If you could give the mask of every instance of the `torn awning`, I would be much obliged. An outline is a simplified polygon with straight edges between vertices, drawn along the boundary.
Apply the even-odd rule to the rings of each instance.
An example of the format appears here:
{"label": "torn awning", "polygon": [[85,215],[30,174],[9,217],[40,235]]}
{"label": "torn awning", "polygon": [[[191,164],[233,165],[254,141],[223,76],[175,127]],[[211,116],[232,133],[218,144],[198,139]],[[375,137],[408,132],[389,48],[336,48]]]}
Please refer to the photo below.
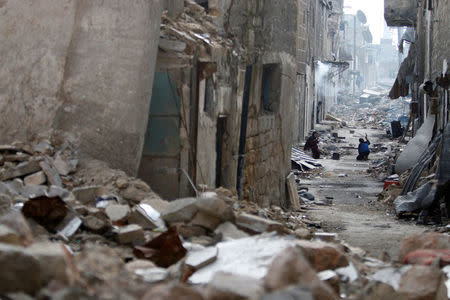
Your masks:
{"label": "torn awning", "polygon": [[409,84],[411,83],[415,65],[415,45],[411,44],[408,55],[404,60],[401,65],[395,81],[389,93],[389,97],[392,99],[396,99],[402,97],[408,96],[409,92]]}

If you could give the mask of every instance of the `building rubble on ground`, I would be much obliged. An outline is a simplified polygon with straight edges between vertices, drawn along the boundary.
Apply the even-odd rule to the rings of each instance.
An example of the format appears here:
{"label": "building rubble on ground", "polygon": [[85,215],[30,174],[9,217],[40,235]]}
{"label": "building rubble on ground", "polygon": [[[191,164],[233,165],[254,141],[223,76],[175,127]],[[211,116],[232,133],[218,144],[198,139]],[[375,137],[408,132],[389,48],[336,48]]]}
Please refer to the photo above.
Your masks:
{"label": "building rubble on ground", "polygon": [[448,270],[450,238],[447,234],[432,233],[419,237],[409,237],[402,243],[399,260],[385,261],[367,256],[362,249],[354,248],[341,241],[336,233],[321,232],[319,224],[309,221],[300,202],[289,211],[276,206],[263,208],[251,201],[238,201],[236,193],[222,188],[202,192],[195,198],[182,198],[169,202],[163,200],[142,180],[128,176],[122,171],[112,169],[100,161],[79,162],[71,145],[66,144],[54,146],[47,140],[34,145],[17,143],[0,146],[0,203],[0,296],[9,299],[126,299],[176,299],[182,296],[186,299],[306,299],[380,299],[387,295],[414,299],[418,297],[444,298],[447,292],[445,274]]}

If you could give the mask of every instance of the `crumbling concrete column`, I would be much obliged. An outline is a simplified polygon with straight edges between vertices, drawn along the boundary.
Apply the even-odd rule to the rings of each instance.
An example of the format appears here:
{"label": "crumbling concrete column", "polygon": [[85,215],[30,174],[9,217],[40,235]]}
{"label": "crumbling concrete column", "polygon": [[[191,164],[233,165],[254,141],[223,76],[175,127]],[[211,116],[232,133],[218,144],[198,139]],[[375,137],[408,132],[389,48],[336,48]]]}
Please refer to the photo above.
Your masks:
{"label": "crumbling concrete column", "polygon": [[137,0],[133,1],[111,0],[107,1],[95,0],[32,0],[0,1],[0,111],[3,116],[0,121],[0,143],[10,142],[15,139],[39,139],[40,135],[49,136],[53,130],[71,135],[78,146],[81,154],[104,160],[114,167],[123,169],[130,174],[135,174],[139,164],[146,128],[157,49],[162,5],[161,0]]}

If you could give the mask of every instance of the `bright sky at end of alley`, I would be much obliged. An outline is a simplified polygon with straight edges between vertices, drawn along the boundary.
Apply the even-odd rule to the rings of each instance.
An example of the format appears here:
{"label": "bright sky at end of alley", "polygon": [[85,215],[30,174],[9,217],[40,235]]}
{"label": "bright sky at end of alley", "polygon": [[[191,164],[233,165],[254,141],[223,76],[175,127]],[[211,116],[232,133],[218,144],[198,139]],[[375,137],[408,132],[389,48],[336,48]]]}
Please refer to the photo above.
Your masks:
{"label": "bright sky at end of alley", "polygon": [[373,42],[377,44],[380,42],[380,38],[383,36],[385,20],[384,19],[384,0],[344,0],[344,13],[351,14],[355,14],[358,9],[364,12],[368,19],[367,23],[373,36]]}

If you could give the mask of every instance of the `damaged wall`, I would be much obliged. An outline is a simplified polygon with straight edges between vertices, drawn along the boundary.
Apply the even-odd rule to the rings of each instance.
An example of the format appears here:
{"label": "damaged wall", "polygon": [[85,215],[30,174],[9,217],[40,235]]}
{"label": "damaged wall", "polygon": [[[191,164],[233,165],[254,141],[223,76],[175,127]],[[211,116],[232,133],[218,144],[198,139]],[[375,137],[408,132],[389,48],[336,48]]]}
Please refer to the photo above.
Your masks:
{"label": "damaged wall", "polygon": [[48,138],[55,130],[69,135],[79,146],[80,154],[104,160],[113,166],[125,170],[130,174],[136,174],[142,150],[155,63],[161,10],[160,0],[138,0],[131,3],[118,0],[102,1],[67,0],[63,1],[47,0],[30,1],[29,0],[0,1],[0,55],[1,59],[0,78],[0,143],[8,143],[14,140],[38,140],[44,137]]}

